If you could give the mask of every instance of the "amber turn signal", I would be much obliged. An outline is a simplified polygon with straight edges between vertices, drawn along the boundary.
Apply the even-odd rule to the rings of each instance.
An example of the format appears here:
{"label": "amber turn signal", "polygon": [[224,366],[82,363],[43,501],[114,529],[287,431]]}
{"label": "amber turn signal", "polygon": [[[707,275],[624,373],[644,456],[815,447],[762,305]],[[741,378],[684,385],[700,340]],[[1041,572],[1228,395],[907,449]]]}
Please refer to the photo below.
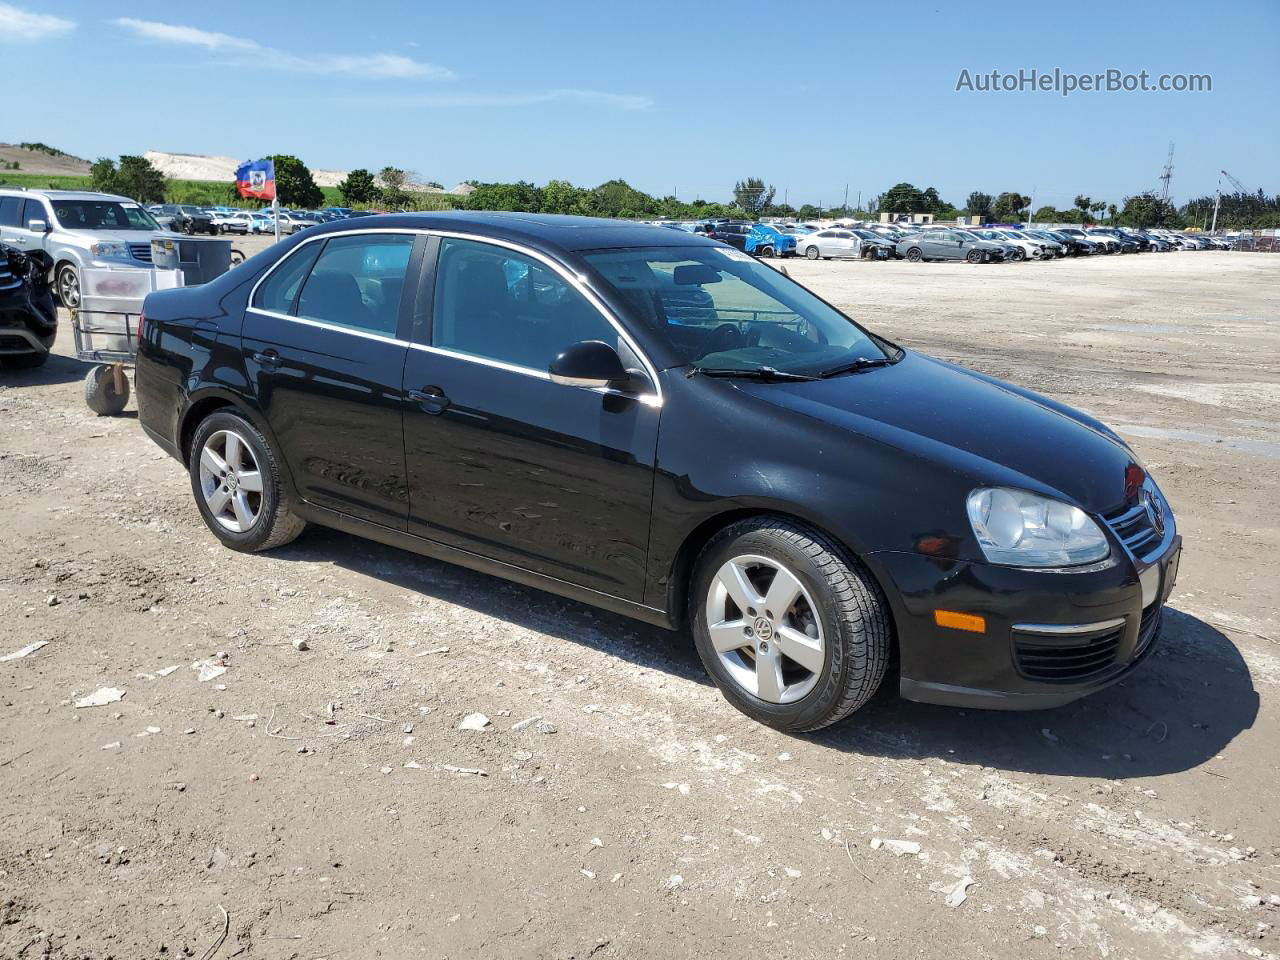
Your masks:
{"label": "amber turn signal", "polygon": [[981,633],[985,632],[985,618],[981,616],[938,609],[934,609],[934,621],[938,626],[951,628],[970,632]]}

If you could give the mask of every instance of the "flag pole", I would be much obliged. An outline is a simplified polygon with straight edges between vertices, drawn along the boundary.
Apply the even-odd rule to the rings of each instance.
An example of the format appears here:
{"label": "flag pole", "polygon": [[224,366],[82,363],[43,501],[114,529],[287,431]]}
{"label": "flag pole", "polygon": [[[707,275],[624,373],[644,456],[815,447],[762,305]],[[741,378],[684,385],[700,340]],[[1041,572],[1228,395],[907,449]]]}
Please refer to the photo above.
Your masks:
{"label": "flag pole", "polygon": [[274,226],[275,242],[279,244],[280,238],[279,207],[278,194],[273,194],[272,203],[273,218]]}

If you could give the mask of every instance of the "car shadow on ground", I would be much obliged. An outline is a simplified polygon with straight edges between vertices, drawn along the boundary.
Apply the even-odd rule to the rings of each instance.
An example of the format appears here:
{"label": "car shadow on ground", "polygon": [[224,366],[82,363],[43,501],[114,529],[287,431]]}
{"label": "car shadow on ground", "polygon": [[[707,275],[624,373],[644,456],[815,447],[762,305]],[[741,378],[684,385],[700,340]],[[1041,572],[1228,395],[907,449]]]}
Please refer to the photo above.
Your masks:
{"label": "car shadow on ground", "polygon": [[9,365],[0,358],[0,384],[17,388],[25,386],[51,385],[72,382],[84,379],[92,365],[73,358],[52,353],[42,366],[33,368],[21,368]]}
{"label": "car shadow on ground", "polygon": [[968,710],[911,703],[885,689],[849,721],[812,736],[813,742],[851,753],[914,758],[938,757],[951,762],[1050,775],[1115,779],[1157,776],[1191,770],[1215,758],[1236,736],[1253,725],[1260,706],[1249,669],[1236,647],[1223,633],[1198,618],[1167,607],[1162,631],[1150,655],[1123,682],[1061,708],[1028,712]]}
{"label": "car shadow on ground", "polygon": [[[802,738],[817,745],[853,754],[907,759],[940,758],[951,762],[1048,775],[1116,779],[1164,775],[1196,768],[1217,756],[1238,734],[1252,726],[1260,705],[1249,670],[1235,645],[1219,630],[1174,608],[1166,608],[1163,631],[1150,656],[1125,681],[1067,706],[1048,711],[1016,712],[962,709],[913,703],[898,697],[893,674],[869,704],[843,723]],[[272,555],[287,560],[327,563],[527,629],[596,649],[638,665],[704,685],[710,682],[688,637],[504,580],[332,530],[313,528],[304,538]],[[449,643],[448,635],[434,634],[430,642]]]}

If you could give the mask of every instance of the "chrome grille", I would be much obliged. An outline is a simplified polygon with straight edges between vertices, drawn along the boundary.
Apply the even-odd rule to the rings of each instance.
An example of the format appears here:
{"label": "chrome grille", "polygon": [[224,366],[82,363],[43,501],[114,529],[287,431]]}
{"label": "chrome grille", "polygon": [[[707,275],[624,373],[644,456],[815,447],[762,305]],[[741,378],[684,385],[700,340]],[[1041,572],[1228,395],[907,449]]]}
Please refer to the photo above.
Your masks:
{"label": "chrome grille", "polygon": [[1153,524],[1144,504],[1141,500],[1136,505],[1104,515],[1103,519],[1134,556],[1141,556],[1145,549],[1158,545],[1161,539]]}
{"label": "chrome grille", "polygon": [[147,263],[152,263],[152,253],[150,243],[144,244],[131,243],[128,247],[133,258]]}

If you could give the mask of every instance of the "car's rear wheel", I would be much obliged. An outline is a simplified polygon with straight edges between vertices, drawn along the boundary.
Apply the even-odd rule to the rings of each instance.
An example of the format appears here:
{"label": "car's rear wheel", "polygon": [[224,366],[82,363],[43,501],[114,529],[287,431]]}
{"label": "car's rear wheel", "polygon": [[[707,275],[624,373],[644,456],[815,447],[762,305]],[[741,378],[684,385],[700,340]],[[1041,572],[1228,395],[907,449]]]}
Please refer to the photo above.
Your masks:
{"label": "car's rear wheel", "polygon": [[866,704],[887,672],[891,631],[887,605],[869,575],[837,545],[816,530],[779,518],[760,517],[735,524],[715,536],[701,552],[690,594],[690,615],[698,656],[728,701],[752,718],[785,732],[814,731],[839,721]]}
{"label": "car's rear wheel", "polygon": [[189,469],[194,497],[202,516],[212,532],[227,546],[243,552],[265,551],[289,543],[305,529],[306,523],[290,511],[283,497],[277,460],[266,438],[245,417],[226,411],[217,411],[201,422],[196,431],[189,456]]}
{"label": "car's rear wheel", "polygon": [[810,260],[815,260],[819,259],[820,255],[818,247],[810,245],[805,252],[805,257]]}
{"label": "car's rear wheel", "polygon": [[921,262],[924,258],[921,250],[917,247],[911,247],[907,252],[906,259],[911,262]]}

